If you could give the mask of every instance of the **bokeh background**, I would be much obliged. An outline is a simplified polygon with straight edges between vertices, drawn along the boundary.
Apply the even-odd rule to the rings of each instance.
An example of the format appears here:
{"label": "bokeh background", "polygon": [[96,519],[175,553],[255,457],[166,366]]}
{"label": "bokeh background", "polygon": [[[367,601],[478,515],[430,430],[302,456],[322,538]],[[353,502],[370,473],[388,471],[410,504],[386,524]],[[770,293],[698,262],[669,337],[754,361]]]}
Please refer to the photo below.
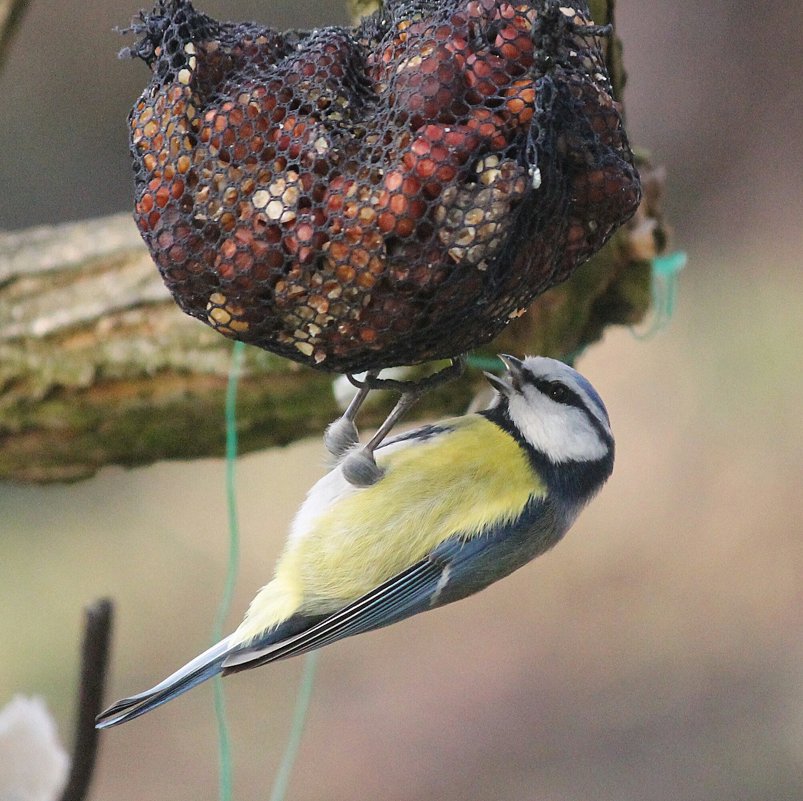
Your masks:
{"label": "bokeh background", "polygon": [[[616,8],[630,76],[626,96],[630,137],[669,169],[669,213],[676,230],[675,245],[690,254],[669,328],[644,342],[627,330],[611,331],[579,364],[607,400],[617,437],[618,465],[608,486],[555,551],[479,596],[391,628],[335,645],[322,653],[308,724],[288,798],[294,801],[499,799],[503,801],[792,801],[803,797],[803,426],[801,234],[801,9],[794,4],[620,0]],[[15,692],[44,695],[66,740],[71,736],[82,606],[103,594],[115,598],[118,614],[108,700],[148,686],[206,646],[223,585],[227,545],[223,462],[206,460],[129,470],[111,468],[76,486],[0,486],[0,706]],[[0,229],[15,229],[128,209],[131,191],[125,127],[126,111],[147,79],[145,66],[113,57],[124,42],[110,29],[128,22],[138,3],[34,0],[0,79]],[[92,799],[215,799],[217,763],[211,691],[205,686],[164,709],[104,736]],[[237,467],[243,562],[231,624],[269,574],[293,511],[323,467],[318,441],[244,457]],[[266,799],[285,743],[301,666],[298,659],[232,678],[227,684],[237,799]],[[281,28],[346,21],[343,5],[332,0],[198,1],[199,8],[221,18],[252,18]]]}

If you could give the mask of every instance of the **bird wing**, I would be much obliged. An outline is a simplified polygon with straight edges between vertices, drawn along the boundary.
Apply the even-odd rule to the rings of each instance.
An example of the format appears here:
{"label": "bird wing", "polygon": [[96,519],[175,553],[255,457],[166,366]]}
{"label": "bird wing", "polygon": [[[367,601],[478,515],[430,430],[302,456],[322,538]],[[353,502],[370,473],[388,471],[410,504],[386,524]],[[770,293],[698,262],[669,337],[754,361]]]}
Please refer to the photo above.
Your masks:
{"label": "bird wing", "polygon": [[517,521],[499,525],[469,539],[456,535],[442,542],[426,557],[300,633],[280,640],[273,629],[245,646],[235,648],[222,663],[224,675],[304,653],[325,646],[343,638],[380,628],[436,606],[470,595],[521,566],[554,544],[562,532],[555,519],[552,505],[545,499],[533,498]]}
{"label": "bird wing", "polygon": [[96,717],[96,728],[107,728],[135,718],[187,691],[221,671],[224,658],[232,651],[227,637],[204,652],[154,687],[146,691],[120,700]]}
{"label": "bird wing", "polygon": [[[498,426],[478,416],[416,434],[415,438],[398,441],[376,456],[384,476],[374,485],[358,488],[349,484],[339,468],[332,471],[312,488],[294,521],[288,543],[275,571],[280,585],[292,588],[301,605],[330,612],[339,608],[339,601],[350,603],[422,560],[452,536],[467,540],[519,517],[532,497],[546,495],[546,489],[520,445]],[[245,642],[285,618],[271,619],[274,598],[270,595],[253,605],[252,623],[241,630]]]}
{"label": "bird wing", "polygon": [[224,675],[304,653],[325,646],[340,639],[389,624],[428,608],[447,567],[446,562],[432,558],[425,558],[303,632],[287,639],[276,642],[271,632],[265,636],[272,641],[265,645],[258,640],[248,646],[229,655],[223,663]]}

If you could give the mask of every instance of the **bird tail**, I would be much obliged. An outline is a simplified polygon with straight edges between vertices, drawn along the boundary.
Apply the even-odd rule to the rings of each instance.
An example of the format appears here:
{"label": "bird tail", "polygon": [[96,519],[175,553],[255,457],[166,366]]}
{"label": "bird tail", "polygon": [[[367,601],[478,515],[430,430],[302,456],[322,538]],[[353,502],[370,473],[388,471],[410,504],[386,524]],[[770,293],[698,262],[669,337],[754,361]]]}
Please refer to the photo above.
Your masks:
{"label": "bird tail", "polygon": [[223,663],[233,649],[229,644],[229,637],[210,648],[151,689],[133,696],[120,700],[96,717],[96,728],[103,729],[129,721],[155,708],[180,695],[221,672]]}

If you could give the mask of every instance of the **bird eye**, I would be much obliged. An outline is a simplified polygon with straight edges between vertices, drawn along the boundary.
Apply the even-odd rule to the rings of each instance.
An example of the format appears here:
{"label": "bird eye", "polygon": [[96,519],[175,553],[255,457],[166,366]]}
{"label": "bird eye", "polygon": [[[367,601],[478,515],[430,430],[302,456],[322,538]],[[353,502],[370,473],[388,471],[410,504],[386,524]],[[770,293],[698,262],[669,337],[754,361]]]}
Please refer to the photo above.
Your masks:
{"label": "bird eye", "polygon": [[548,392],[548,396],[553,400],[559,403],[565,402],[568,398],[568,391],[565,385],[559,382],[553,382],[549,385]]}

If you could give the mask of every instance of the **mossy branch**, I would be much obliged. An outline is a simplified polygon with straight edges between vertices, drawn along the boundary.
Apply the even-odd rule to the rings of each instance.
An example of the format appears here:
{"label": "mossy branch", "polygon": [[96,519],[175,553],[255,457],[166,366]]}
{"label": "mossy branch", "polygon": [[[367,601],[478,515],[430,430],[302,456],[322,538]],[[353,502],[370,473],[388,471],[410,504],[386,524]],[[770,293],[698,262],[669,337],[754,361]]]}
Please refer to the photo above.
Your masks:
{"label": "mossy branch", "polygon": [[[0,478],[36,482],[83,479],[107,464],[131,466],[168,458],[189,458],[223,454],[223,406],[232,343],[201,323],[181,313],[167,293],[128,215],[118,215],[79,223],[0,234],[0,432]],[[597,339],[609,323],[633,324],[642,318],[649,305],[649,253],[661,224],[646,204],[637,218],[567,282],[541,296],[526,315],[512,323],[487,351],[533,352],[566,356]],[[239,394],[238,425],[242,452],[285,443],[317,433],[338,413],[331,389],[332,378],[254,348],[247,348]],[[476,389],[477,375],[472,374],[430,395],[416,410],[421,415],[462,410]],[[378,421],[386,408],[381,404],[368,410],[365,424]]]}

